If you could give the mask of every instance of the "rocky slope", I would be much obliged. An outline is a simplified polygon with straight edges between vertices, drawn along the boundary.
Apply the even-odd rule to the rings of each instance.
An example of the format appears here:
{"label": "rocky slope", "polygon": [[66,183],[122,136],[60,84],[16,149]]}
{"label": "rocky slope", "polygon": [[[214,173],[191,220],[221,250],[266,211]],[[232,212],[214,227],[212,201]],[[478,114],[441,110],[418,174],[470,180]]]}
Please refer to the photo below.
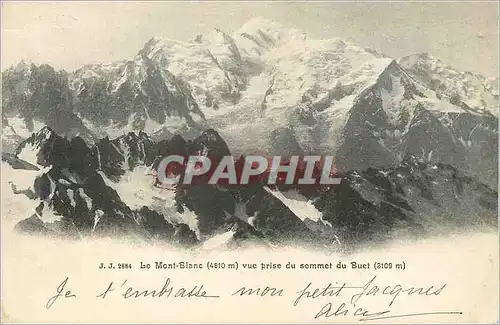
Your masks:
{"label": "rocky slope", "polygon": [[[290,186],[271,187],[261,183],[254,183],[248,186],[194,185],[180,185],[175,188],[166,189],[158,185],[154,171],[158,159],[169,153],[202,154],[214,158],[231,153],[225,142],[215,130],[207,130],[193,141],[186,141],[180,136],[155,143],[146,133],[131,133],[115,139],[103,138],[90,148],[79,136],[69,140],[58,135],[47,126],[23,142],[14,155],[4,153],[2,157],[3,174],[7,176],[2,192],[5,207],[14,207],[18,201],[26,208],[15,210],[7,209],[8,214],[23,213],[15,216],[15,228],[23,232],[41,233],[78,239],[95,236],[114,236],[192,246],[208,249],[220,247],[235,248],[247,245],[261,245],[273,247],[285,245],[296,245],[326,249],[340,249],[366,243],[379,243],[395,236],[420,236],[427,233],[441,233],[455,229],[494,227],[497,223],[497,193],[489,187],[445,164],[429,164],[412,155],[405,156],[398,166],[387,169],[369,168],[345,173],[341,184],[325,188]],[[31,206],[34,211],[25,211]]]}

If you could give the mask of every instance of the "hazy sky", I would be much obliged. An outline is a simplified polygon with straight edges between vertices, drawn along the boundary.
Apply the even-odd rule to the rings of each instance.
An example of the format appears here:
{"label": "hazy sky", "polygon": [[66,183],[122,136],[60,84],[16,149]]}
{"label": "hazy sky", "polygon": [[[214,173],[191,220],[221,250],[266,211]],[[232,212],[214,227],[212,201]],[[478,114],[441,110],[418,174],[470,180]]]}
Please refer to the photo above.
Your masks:
{"label": "hazy sky", "polygon": [[263,2],[169,2],[72,2],[48,3],[2,2],[2,70],[23,58],[39,63],[48,63],[58,68],[73,70],[87,63],[106,63],[116,60],[132,58],[148,39],[154,36],[162,36],[187,41],[211,28],[217,27],[231,33],[252,17],[259,16],[302,30],[311,38],[341,37],[364,47],[369,47],[395,57],[421,52],[429,52],[458,69],[479,72],[487,76],[498,76],[498,3],[492,2],[460,3],[456,2],[438,3],[372,3],[332,2],[328,3],[284,2],[279,3]]}

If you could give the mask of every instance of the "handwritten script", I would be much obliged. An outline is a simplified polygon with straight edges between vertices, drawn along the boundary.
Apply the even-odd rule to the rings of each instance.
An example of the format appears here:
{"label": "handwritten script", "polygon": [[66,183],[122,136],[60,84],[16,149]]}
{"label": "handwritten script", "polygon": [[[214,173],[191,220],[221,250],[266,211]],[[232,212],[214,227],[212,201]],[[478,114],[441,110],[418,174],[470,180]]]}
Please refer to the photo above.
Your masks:
{"label": "handwritten script", "polygon": [[[365,282],[360,284],[353,284],[334,282],[318,285],[312,282],[297,286],[298,290],[293,290],[267,286],[259,287],[236,284],[234,289],[229,292],[218,292],[217,285],[213,283],[208,284],[178,285],[169,276],[155,287],[144,288],[125,279],[118,282],[111,281],[103,288],[95,288],[95,292],[76,292],[71,289],[72,281],[71,277],[66,277],[59,282],[46,301],[46,308],[50,310],[57,308],[57,302],[61,300],[69,300],[78,301],[80,296],[93,295],[97,300],[120,299],[136,300],[141,299],[217,299],[223,298],[238,299],[258,298],[288,299],[294,308],[300,308],[303,304],[312,302],[319,307],[315,309],[305,308],[305,312],[311,313],[311,319],[321,320],[353,316],[360,321],[370,321],[394,318],[402,318],[429,315],[461,315],[462,311],[438,311],[420,310],[413,313],[397,313],[397,301],[414,297],[426,299],[434,299],[445,291],[447,284],[443,284],[415,287],[397,283],[389,284],[378,283],[376,274]],[[369,299],[377,299],[377,311],[362,307]]]}

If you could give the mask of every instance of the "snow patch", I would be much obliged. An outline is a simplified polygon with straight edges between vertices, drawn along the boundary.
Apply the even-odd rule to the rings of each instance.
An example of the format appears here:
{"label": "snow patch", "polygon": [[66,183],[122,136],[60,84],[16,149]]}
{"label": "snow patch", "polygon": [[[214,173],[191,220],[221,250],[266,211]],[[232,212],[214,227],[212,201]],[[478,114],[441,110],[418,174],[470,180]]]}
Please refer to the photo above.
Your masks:
{"label": "snow patch", "polygon": [[316,222],[322,220],[322,213],[316,209],[311,200],[309,200],[295,190],[290,190],[285,192],[281,192],[278,190],[273,190],[265,186],[266,191],[274,196],[282,202],[298,217],[303,221],[307,218]]}
{"label": "snow patch", "polygon": [[101,219],[105,214],[102,210],[98,209],[97,209],[94,214],[94,221],[93,225],[92,232],[94,232],[96,227]]}
{"label": "snow patch", "polygon": [[73,208],[75,208],[76,207],[76,203],[74,197],[74,191],[71,189],[67,189],[67,194],[70,200],[70,202]]}
{"label": "snow patch", "polygon": [[27,144],[22,148],[21,152],[17,155],[18,158],[30,163],[38,167],[40,167],[37,162],[38,161],[37,156],[38,153],[40,148],[37,145],[29,143],[25,143]]}
{"label": "snow patch", "polygon": [[208,250],[210,250],[218,248],[223,248],[223,246],[227,244],[233,237],[233,235],[236,233],[232,230],[231,230],[224,233],[217,235],[214,236],[206,240],[203,244],[203,249]]}
{"label": "snow patch", "polygon": [[82,188],[80,188],[79,187],[78,192],[81,198],[85,200],[88,210],[91,210],[92,208],[92,199],[88,196],[86,194]]}
{"label": "snow patch", "polygon": [[45,204],[43,209],[41,212],[41,214],[37,214],[41,220],[47,223],[53,223],[59,221],[61,221],[63,217],[62,215],[56,215],[54,212],[50,207]]}
{"label": "snow patch", "polygon": [[117,192],[124,203],[128,205],[131,209],[137,210],[145,206],[163,215],[165,219],[171,223],[185,223],[200,239],[200,232],[198,226],[198,220],[196,214],[184,206],[184,213],[178,213],[175,198],[175,192],[171,190],[154,186],[155,182],[155,176],[154,172],[151,168],[144,166],[138,166],[130,171],[126,171],[119,181],[115,182],[111,180],[101,171],[98,172],[103,179],[106,185],[112,188]]}
{"label": "snow patch", "polygon": [[405,89],[400,76],[396,77],[397,76],[390,75],[392,87],[391,91],[386,90],[384,87],[380,89],[381,95],[383,108],[388,118],[389,122],[394,125],[397,125],[399,121],[402,106],[406,106],[404,102],[404,95]]}
{"label": "snow patch", "polygon": [[[2,161],[1,166],[1,185],[2,207],[1,209],[3,226],[10,228],[15,226],[18,222],[23,220],[33,214],[36,207],[40,204],[40,200],[31,200],[25,195],[19,192],[30,190],[33,190],[34,180],[43,173],[48,171],[51,167],[46,168],[38,171],[13,169],[8,163]],[[18,193],[17,195],[14,190]]]}

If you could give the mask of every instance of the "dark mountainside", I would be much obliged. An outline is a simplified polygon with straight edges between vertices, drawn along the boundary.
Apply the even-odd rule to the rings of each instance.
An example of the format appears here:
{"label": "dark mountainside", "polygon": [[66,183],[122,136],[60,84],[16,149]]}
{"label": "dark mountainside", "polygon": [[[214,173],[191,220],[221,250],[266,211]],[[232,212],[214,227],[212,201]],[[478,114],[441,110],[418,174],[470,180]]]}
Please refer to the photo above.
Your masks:
{"label": "dark mountainside", "polygon": [[[130,133],[115,139],[104,138],[89,147],[81,137],[69,139],[58,136],[52,129],[45,127],[20,144],[16,151],[18,155],[29,149],[35,153],[38,167],[11,154],[2,154],[2,160],[13,168],[30,170],[52,166],[48,171],[43,172],[33,181],[33,191],[18,193],[40,201],[39,207],[16,226],[18,231],[47,234],[77,239],[92,236],[117,236],[141,240],[161,241],[184,246],[196,246],[216,235],[230,232],[231,236],[225,245],[232,248],[257,244],[273,247],[286,244],[326,249],[337,249],[370,243],[380,243],[402,233],[411,237],[444,232],[453,229],[471,229],[497,225],[497,192],[446,164],[430,164],[408,154],[398,166],[388,169],[369,168],[364,170],[353,170],[344,174],[341,184],[322,190],[290,185],[271,188],[261,183],[254,183],[248,186],[192,185],[179,185],[175,190],[176,213],[193,212],[197,219],[198,233],[182,222],[172,222],[173,218],[155,206],[129,207],[107,181],[120,182],[122,176],[140,166],[155,166],[161,158],[169,154],[201,154],[212,157],[221,157],[230,154],[226,144],[215,130],[207,130],[193,141],[185,141],[180,135],[158,142],[153,141],[145,132]],[[323,213],[321,220],[312,220],[296,214],[277,194],[299,193]],[[53,222],[44,221],[45,212],[62,218]],[[167,193],[173,189],[162,189]]]}

